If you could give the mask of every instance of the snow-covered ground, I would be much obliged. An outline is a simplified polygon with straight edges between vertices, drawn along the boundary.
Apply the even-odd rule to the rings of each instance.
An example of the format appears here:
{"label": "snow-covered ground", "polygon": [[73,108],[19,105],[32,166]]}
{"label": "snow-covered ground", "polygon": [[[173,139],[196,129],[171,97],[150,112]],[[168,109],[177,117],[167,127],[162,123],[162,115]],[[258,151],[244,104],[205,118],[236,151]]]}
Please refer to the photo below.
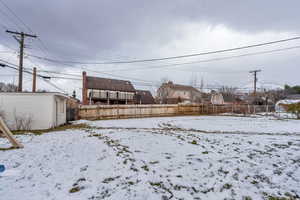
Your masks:
{"label": "snow-covered ground", "polygon": [[[289,199],[298,199],[300,195],[300,120],[277,120],[271,117],[192,116],[187,117],[151,118],[119,120],[89,121],[80,121],[75,123],[87,123],[90,128],[47,133],[39,136],[31,135],[21,135],[16,137],[25,145],[24,149],[0,151],[0,164],[5,164],[10,172],[15,172],[6,176],[0,175],[0,199],[10,200],[73,199],[134,199],[138,200],[177,199],[267,199],[271,196],[276,197],[285,197]],[[0,138],[0,147],[7,146],[6,140]]]}

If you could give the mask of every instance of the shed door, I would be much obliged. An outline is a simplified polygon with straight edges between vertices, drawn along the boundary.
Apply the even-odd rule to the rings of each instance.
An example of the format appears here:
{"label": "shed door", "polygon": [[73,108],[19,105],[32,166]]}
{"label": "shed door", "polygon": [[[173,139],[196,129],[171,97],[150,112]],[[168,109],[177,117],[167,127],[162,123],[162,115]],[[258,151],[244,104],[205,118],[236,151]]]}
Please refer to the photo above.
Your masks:
{"label": "shed door", "polygon": [[59,111],[58,106],[59,105],[57,101],[55,99],[55,126],[58,126],[58,109]]}

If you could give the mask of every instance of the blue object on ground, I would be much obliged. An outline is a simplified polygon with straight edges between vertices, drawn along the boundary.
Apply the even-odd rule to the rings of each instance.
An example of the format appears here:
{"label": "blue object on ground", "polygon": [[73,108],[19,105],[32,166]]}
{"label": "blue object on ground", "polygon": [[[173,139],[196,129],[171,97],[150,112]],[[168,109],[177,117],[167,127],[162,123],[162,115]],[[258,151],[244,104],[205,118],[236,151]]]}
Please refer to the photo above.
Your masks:
{"label": "blue object on ground", "polygon": [[0,173],[5,171],[5,166],[0,164]]}

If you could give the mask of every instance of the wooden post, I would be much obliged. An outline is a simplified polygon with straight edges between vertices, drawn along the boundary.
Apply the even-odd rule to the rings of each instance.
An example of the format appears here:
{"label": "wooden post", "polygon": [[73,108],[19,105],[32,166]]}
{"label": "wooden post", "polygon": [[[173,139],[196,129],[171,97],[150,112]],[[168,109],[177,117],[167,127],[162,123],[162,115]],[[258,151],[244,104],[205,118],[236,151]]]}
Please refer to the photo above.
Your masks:
{"label": "wooden post", "polygon": [[33,70],[33,79],[32,92],[36,92],[36,67],[34,67]]}
{"label": "wooden post", "polygon": [[82,87],[82,104],[84,105],[88,105],[89,103],[88,104],[87,91],[87,82],[86,73],[84,70],[82,73],[83,84]]}
{"label": "wooden post", "polygon": [[[22,92],[23,80],[23,64],[24,50],[25,44],[24,46],[25,37],[30,37],[35,38],[38,36],[22,32],[18,32],[6,30],[7,33],[12,34],[13,34],[13,37],[18,41],[20,45],[19,60],[19,77],[18,88],[18,92]],[[20,36],[20,39],[16,37],[16,36]]]}
{"label": "wooden post", "polygon": [[13,135],[9,129],[6,125],[3,119],[2,118],[1,116],[0,118],[0,129],[4,135],[10,142],[13,146],[13,147],[18,148],[23,148],[24,146],[15,139]]}

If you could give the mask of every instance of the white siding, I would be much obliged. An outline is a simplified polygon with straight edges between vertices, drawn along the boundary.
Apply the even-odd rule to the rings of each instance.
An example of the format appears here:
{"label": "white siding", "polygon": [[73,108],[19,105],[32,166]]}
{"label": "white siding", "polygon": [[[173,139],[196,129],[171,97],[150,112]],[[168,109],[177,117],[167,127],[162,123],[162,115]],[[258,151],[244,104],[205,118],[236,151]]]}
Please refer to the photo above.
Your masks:
{"label": "white siding", "polygon": [[66,123],[66,99],[64,98],[59,97],[55,96],[54,98],[55,106],[57,106],[56,112],[55,112],[56,114],[54,122],[55,122],[55,126],[58,126]]}
{"label": "white siding", "polygon": [[55,121],[56,117],[55,99],[57,99],[56,93],[0,93],[0,110],[4,111],[5,115],[5,119],[8,125],[12,129],[16,129],[15,120],[15,116],[26,118],[32,118],[31,129],[46,129],[54,127],[61,124],[66,123],[66,100],[62,97],[58,98],[64,100],[59,100],[59,104],[64,104],[64,113],[58,113],[58,122]]}

